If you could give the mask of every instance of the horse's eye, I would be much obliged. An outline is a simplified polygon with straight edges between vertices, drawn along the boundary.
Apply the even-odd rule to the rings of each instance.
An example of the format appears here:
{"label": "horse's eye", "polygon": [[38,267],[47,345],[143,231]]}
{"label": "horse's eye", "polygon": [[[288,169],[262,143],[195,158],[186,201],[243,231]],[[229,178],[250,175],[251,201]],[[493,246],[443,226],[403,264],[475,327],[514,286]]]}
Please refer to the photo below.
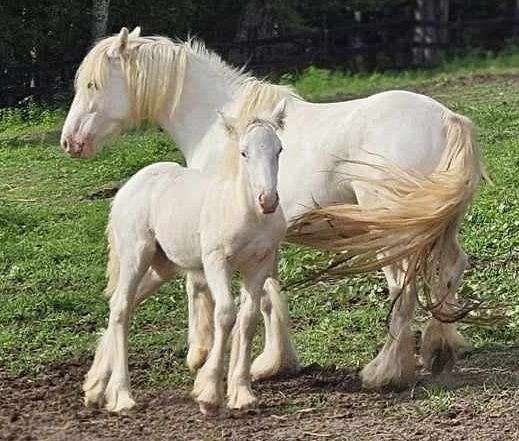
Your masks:
{"label": "horse's eye", "polygon": [[245,151],[241,151],[240,153],[242,157],[247,158],[247,153]]}
{"label": "horse's eye", "polygon": [[90,82],[87,84],[87,88],[89,89],[93,88],[97,90],[97,86],[96,86],[95,82]]}

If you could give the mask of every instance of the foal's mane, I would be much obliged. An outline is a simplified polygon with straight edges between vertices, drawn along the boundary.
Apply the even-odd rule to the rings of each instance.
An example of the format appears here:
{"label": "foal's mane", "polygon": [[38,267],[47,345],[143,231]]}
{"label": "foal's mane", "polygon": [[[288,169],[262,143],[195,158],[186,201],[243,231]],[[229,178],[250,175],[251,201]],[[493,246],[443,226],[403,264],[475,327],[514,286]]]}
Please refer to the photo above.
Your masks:
{"label": "foal's mane", "polygon": [[[184,42],[179,41],[175,42],[168,38],[159,36],[143,37],[129,37],[128,50],[118,57],[127,83],[132,111],[132,117],[136,123],[144,119],[154,120],[164,108],[167,98],[173,96],[173,101],[168,113],[172,115],[180,101],[185,79],[186,67],[190,58],[205,61],[210,69],[224,79],[230,88],[230,92],[235,98],[234,114],[238,116],[240,125],[246,124],[254,115],[272,110],[281,99],[289,96],[301,99],[289,86],[274,85],[254,77],[243,69],[230,66],[217,54],[207,49],[202,41],[191,38]],[[110,62],[110,50],[117,41],[118,36],[112,36],[99,41],[86,56],[77,71],[75,85],[77,92],[88,92],[90,88],[100,89],[106,84]]]}

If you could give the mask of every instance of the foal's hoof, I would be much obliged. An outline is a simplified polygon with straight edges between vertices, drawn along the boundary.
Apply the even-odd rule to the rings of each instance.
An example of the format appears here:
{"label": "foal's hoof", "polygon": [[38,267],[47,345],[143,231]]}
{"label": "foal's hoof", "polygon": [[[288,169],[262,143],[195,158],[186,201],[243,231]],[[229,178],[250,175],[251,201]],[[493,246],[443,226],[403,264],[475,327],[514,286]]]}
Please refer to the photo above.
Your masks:
{"label": "foal's hoof", "polygon": [[256,407],[257,403],[257,399],[249,388],[244,386],[234,387],[232,392],[229,395],[227,406],[229,409],[238,410],[247,410]]}
{"label": "foal's hoof", "polygon": [[194,374],[198,369],[202,367],[206,360],[208,353],[209,352],[207,348],[199,347],[190,347],[186,359],[186,363],[189,369]]}
{"label": "foal's hoof", "polygon": [[119,389],[119,390],[108,387],[105,394],[106,402],[105,407],[109,412],[118,413],[129,410],[135,406],[136,402],[132,399],[129,391],[125,389]]}
{"label": "foal's hoof", "polygon": [[83,385],[84,397],[84,402],[85,406],[90,407],[98,405],[98,406],[102,406],[104,401],[104,396],[107,382],[104,380],[89,380],[87,379]]}

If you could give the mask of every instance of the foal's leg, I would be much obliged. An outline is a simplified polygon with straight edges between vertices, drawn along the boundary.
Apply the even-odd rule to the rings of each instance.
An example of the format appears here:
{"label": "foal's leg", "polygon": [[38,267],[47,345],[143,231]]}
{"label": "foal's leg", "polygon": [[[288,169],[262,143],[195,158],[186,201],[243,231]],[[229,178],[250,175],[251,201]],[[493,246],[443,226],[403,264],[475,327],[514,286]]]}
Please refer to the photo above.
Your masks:
{"label": "foal's leg", "polygon": [[148,266],[153,252],[153,243],[135,237],[128,249],[119,249],[119,276],[117,286],[110,299],[110,311],[108,327],[104,333],[98,346],[93,364],[86,377],[83,387],[86,405],[97,403],[101,404],[104,398],[106,408],[110,411],[116,412],[133,407],[135,403],[130,394],[128,363],[128,323],[133,304],[133,297]]}
{"label": "foal's leg", "polygon": [[383,268],[389,287],[391,301],[396,301],[393,308],[389,329],[389,334],[381,351],[361,372],[362,383],[365,388],[374,389],[390,386],[401,387],[412,383],[415,377],[416,366],[414,337],[411,330],[410,324],[413,318],[416,300],[416,289],[411,283],[402,288],[405,274],[397,265]]}
{"label": "foal's leg", "polygon": [[204,258],[204,270],[207,282],[212,293],[215,302],[214,313],[214,337],[213,344],[204,365],[199,369],[192,393],[199,405],[202,413],[209,415],[217,414],[224,397],[223,384],[223,367],[226,344],[235,321],[235,307],[231,291],[231,272],[224,256],[217,252],[213,252]]}
{"label": "foal's leg", "polygon": [[270,271],[273,259],[270,258],[258,267],[252,268],[242,272],[243,280],[239,313],[233,332],[233,338],[228,377],[228,407],[232,409],[243,409],[255,406],[256,398],[252,392],[250,368],[251,364],[251,351],[252,341],[256,327],[260,304],[260,299],[266,295],[263,289],[266,278]]}
{"label": "foal's leg", "polygon": [[151,265],[146,272],[139,284],[134,300],[134,308],[136,307],[153,294],[166,282],[174,278],[178,272],[178,268],[164,256],[159,247],[154,254],[152,260]]}
{"label": "foal's leg", "polygon": [[295,373],[300,370],[300,366],[297,355],[289,335],[289,316],[287,300],[285,296],[282,292],[277,277],[277,259],[275,259],[272,266],[272,271],[273,277],[270,277],[265,281],[264,288],[266,295],[261,296],[261,311],[263,316],[265,329],[265,337],[264,350],[254,361],[251,368],[252,379],[256,380],[268,378],[280,373]]}
{"label": "foal's leg", "polygon": [[186,287],[188,298],[189,325],[188,330],[188,343],[189,347],[187,357],[187,365],[193,373],[203,365],[211,348],[213,339],[213,323],[214,303],[203,273],[199,272],[190,272],[187,274]]}

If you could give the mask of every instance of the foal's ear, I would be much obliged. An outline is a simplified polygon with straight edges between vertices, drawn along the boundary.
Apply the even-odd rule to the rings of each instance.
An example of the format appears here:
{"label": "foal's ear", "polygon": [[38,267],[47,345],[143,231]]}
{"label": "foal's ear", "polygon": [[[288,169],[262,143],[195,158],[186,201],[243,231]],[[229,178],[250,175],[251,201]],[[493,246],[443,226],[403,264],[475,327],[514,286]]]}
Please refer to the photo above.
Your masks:
{"label": "foal's ear", "polygon": [[115,58],[119,56],[123,56],[126,52],[128,47],[129,32],[127,28],[123,27],[108,51],[108,57]]}
{"label": "foal's ear", "polygon": [[286,98],[283,98],[276,106],[271,115],[271,120],[275,125],[278,129],[283,129],[285,125],[286,111]]}
{"label": "foal's ear", "polygon": [[140,37],[141,33],[141,27],[139,26],[137,26],[130,32],[129,37],[132,38],[136,38]]}
{"label": "foal's ear", "polygon": [[236,119],[227,115],[226,115],[222,112],[218,110],[217,112],[222,123],[228,135],[233,138],[237,138]]}

